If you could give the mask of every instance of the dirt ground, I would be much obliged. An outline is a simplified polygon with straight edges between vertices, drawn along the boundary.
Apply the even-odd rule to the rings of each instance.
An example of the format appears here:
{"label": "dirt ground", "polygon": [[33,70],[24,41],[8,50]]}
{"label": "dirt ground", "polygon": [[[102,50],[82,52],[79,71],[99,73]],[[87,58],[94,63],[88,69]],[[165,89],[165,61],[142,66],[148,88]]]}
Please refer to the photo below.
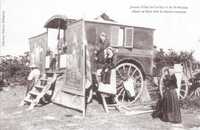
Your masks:
{"label": "dirt ground", "polygon": [[102,105],[94,101],[92,104],[88,105],[86,117],[82,117],[80,112],[59,106],[55,104],[51,103],[44,106],[34,108],[33,110],[29,111],[26,110],[28,106],[19,107],[20,102],[23,98],[25,91],[25,87],[21,86],[18,86],[13,88],[7,88],[0,92],[0,130],[69,130],[83,130],[102,129],[106,130],[110,129],[115,130],[119,129],[120,130],[162,130],[177,130],[181,129],[188,130],[200,130],[200,109],[195,109],[182,110],[182,115],[183,123],[178,125],[163,122],[158,119],[152,119],[151,113],[142,114],[136,115],[128,115],[114,111],[108,114],[104,112]]}

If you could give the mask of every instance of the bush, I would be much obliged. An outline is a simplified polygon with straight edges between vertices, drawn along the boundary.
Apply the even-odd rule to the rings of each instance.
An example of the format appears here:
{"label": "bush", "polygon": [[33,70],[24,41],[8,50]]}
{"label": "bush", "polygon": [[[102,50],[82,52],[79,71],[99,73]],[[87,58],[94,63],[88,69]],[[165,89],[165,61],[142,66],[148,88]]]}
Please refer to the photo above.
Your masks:
{"label": "bush", "polygon": [[175,64],[185,64],[188,70],[189,68],[190,70],[191,65],[195,62],[196,64],[196,62],[193,57],[193,52],[182,51],[179,53],[172,49],[169,49],[167,52],[162,49],[158,49],[160,50],[155,50],[154,57],[154,66],[155,64],[154,70],[154,74],[155,76],[159,76],[161,72],[161,69],[165,66],[173,66]]}
{"label": "bush", "polygon": [[1,72],[3,72],[2,79],[2,80],[5,79],[10,83],[13,84],[26,85],[26,78],[28,75],[30,71],[29,67],[27,66],[28,60],[28,56],[21,56],[17,57],[7,56],[3,56],[5,57],[1,57],[1,65],[0,63]]}
{"label": "bush", "polygon": [[194,96],[193,97],[189,98],[191,97],[187,98],[186,98],[182,100],[180,100],[180,104],[181,108],[186,109],[199,109],[200,107],[200,97]]}

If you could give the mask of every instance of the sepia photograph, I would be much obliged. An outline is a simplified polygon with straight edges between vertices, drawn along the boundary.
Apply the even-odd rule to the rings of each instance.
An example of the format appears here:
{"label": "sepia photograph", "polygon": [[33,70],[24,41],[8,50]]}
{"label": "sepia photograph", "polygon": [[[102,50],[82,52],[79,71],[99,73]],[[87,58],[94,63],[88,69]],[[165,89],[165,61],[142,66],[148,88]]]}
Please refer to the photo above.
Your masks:
{"label": "sepia photograph", "polygon": [[116,1],[112,0],[72,0],[20,0],[16,1],[10,0],[0,0],[0,130],[200,130],[200,22],[198,1],[178,0],[120,0]]}

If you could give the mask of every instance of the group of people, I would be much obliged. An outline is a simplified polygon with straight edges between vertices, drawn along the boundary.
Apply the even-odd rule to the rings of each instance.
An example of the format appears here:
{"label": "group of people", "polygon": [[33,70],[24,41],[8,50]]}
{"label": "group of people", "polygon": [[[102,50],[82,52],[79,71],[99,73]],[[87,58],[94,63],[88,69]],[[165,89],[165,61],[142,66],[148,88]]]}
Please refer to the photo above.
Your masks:
{"label": "group of people", "polygon": [[[158,100],[155,111],[152,114],[153,118],[157,118],[158,117],[162,120],[168,122],[176,123],[180,123],[182,122],[181,115],[177,92],[177,79],[173,70],[167,67],[165,67],[162,72],[163,77],[162,77],[160,82],[162,83],[160,85],[161,89],[161,98]],[[96,49],[94,53],[95,55],[96,69],[99,74],[101,78],[101,82],[105,84],[110,84],[111,70],[114,67],[113,62],[113,57],[114,53],[112,48],[107,46],[106,42],[106,38],[105,33],[101,33],[100,36],[100,41],[99,48]],[[32,79],[37,80],[39,77],[40,73],[39,69],[35,66],[31,66],[32,70],[28,78],[29,81],[34,80]],[[51,68],[55,70],[55,64],[56,60],[54,57],[51,63]],[[91,93],[89,98],[87,99],[91,100],[92,93]],[[27,89],[27,93],[31,88],[31,87]]]}
{"label": "group of people", "polygon": [[106,34],[103,32],[101,32],[99,38],[99,42],[98,42],[94,52],[94,61],[95,67],[94,65],[95,70],[97,70],[95,74],[92,74],[93,79],[93,83],[88,90],[89,90],[89,94],[87,102],[89,102],[88,103],[92,101],[92,97],[93,93],[94,92],[98,90],[99,84],[100,82],[104,84],[110,84],[111,78],[111,70],[112,70],[114,66],[113,62],[114,50],[113,48],[109,46],[108,39],[107,41]]}
{"label": "group of people", "polygon": [[[156,108],[152,114],[152,117],[155,118],[159,117],[162,121],[176,123],[181,123],[182,121],[180,108],[179,103],[178,95],[177,90],[179,90],[180,86],[180,76],[177,75],[177,73],[175,73],[174,69],[170,69],[169,67],[164,67],[162,73],[161,84],[160,89],[161,87],[160,95],[161,95],[156,105]],[[99,73],[101,80],[101,82],[105,84],[109,84],[110,82],[110,73],[114,66],[112,60],[113,62],[113,57],[114,53],[112,48],[107,46],[106,41],[106,35],[103,33],[101,33],[100,36],[100,46],[95,52],[97,67],[97,74]]]}
{"label": "group of people", "polygon": [[[34,84],[34,82],[35,84],[41,75],[40,69],[38,65],[37,66],[34,62],[32,63],[31,63],[29,67],[30,67],[31,70],[27,78],[28,84],[27,90],[26,92],[26,96],[27,94],[32,88]],[[53,53],[52,54],[49,66],[51,72],[54,72],[56,69],[56,61],[57,63],[56,59],[56,55],[57,54]]]}
{"label": "group of people", "polygon": [[[177,93],[180,88],[180,81],[181,73],[178,72],[178,73],[168,67],[164,67],[162,73],[161,83],[160,90],[160,98],[157,103],[155,111],[152,114],[153,118],[160,118],[162,121],[176,123],[181,123],[182,121],[180,108],[179,104],[178,93]],[[101,82],[105,84],[110,84],[111,71],[114,67],[113,62],[114,50],[110,47],[106,46],[106,38],[104,33],[103,33],[101,34],[100,35],[100,46],[95,53],[96,57],[97,68],[97,73],[99,73],[101,79],[100,83]],[[176,68],[182,69],[179,67],[175,66],[175,70],[179,70]]]}

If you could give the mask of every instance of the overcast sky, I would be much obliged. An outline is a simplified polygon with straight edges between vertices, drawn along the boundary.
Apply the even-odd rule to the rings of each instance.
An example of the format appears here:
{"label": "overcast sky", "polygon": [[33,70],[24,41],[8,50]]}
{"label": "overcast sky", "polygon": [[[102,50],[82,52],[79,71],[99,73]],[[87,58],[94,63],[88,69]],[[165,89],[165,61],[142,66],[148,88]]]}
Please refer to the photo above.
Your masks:
{"label": "overcast sky", "polygon": [[[148,27],[156,29],[154,37],[154,44],[159,47],[164,48],[173,48],[176,50],[195,50],[195,56],[200,58],[200,16],[199,18],[200,11],[199,4],[198,0],[193,1],[185,0],[97,0],[33,0],[5,0],[6,8],[6,45],[3,49],[4,54],[8,53],[13,54],[21,54],[25,51],[29,49],[28,38],[37,35],[46,31],[47,30],[43,27],[46,21],[52,16],[56,14],[61,14],[65,15],[69,17],[82,18],[94,18],[104,12],[105,12],[112,18],[119,22],[126,23],[136,26]],[[174,13],[167,14],[165,13],[160,14],[156,13],[148,13],[144,14],[140,13],[132,13],[130,7],[131,6],[142,6],[140,5],[163,6],[188,6],[187,13],[182,14]]]}

